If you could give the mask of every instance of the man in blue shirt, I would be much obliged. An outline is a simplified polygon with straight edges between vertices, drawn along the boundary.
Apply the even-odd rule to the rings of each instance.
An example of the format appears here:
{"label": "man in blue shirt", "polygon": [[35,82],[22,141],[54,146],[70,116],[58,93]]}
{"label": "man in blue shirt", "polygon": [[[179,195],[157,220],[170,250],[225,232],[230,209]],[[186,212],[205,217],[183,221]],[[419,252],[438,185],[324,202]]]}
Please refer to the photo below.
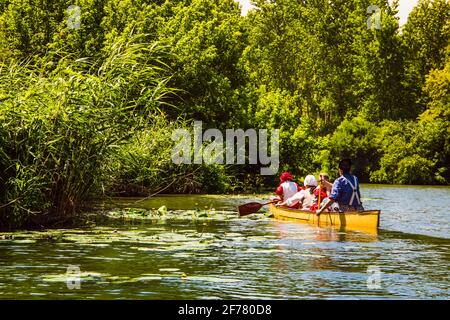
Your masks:
{"label": "man in blue shirt", "polygon": [[334,181],[331,193],[329,197],[329,200],[323,207],[315,212],[319,215],[325,210],[329,208],[332,203],[338,203],[340,212],[351,211],[363,211],[364,209],[362,205],[358,178],[355,176],[350,174],[351,164],[351,159],[345,159],[340,161],[339,165],[339,169],[340,177]]}

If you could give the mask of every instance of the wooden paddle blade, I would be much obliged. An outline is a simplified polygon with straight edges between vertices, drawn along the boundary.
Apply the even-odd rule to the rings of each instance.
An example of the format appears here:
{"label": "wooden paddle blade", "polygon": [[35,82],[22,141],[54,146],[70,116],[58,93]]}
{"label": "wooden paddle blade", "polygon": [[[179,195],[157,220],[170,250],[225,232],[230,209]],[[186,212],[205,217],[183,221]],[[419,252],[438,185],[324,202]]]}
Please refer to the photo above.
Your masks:
{"label": "wooden paddle blade", "polygon": [[238,206],[238,211],[240,216],[243,216],[258,212],[265,204],[263,204],[256,202],[251,202],[253,203],[249,203],[242,205]]}

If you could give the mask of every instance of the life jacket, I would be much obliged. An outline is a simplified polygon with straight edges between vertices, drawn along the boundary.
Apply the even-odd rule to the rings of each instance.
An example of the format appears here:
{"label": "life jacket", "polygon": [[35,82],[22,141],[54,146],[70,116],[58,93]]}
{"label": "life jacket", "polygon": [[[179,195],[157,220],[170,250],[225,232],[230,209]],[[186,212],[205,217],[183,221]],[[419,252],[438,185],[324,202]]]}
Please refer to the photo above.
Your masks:
{"label": "life jacket", "polygon": [[329,196],[328,195],[326,189],[327,188],[321,187],[317,187],[314,191],[314,195],[317,199],[317,201],[320,193],[321,202],[322,201]]}
{"label": "life jacket", "polygon": [[352,176],[353,178],[353,185],[352,182],[350,180],[344,177],[345,181],[346,179],[352,189],[352,195],[348,204],[345,205],[352,206],[353,206],[353,202],[356,196],[357,204],[359,207],[362,203],[361,202],[357,191],[359,186],[358,185],[357,179],[356,176]]}

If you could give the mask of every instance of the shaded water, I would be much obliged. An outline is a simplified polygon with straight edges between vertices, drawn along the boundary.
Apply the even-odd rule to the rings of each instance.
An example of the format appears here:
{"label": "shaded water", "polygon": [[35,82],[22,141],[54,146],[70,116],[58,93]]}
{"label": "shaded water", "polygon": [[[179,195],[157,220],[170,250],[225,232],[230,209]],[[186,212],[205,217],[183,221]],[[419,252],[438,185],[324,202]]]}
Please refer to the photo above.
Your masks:
{"label": "shaded water", "polygon": [[[242,218],[237,217],[234,206],[256,198],[223,196],[170,196],[147,199],[116,199],[109,206],[114,222],[86,229],[54,230],[46,232],[21,232],[0,234],[0,299],[10,298],[41,299],[93,299],[98,298],[115,299],[122,298],[155,299],[267,298],[271,299],[348,298],[449,298],[449,227],[450,187],[412,187],[364,185],[362,191],[366,209],[382,209],[381,229],[378,235],[369,234],[274,220],[260,214]],[[80,289],[69,289],[67,285],[67,268],[78,264],[81,272]],[[165,204],[170,212],[157,214],[152,208],[158,208]],[[379,277],[370,270],[380,270]],[[123,208],[142,208],[137,211]]]}

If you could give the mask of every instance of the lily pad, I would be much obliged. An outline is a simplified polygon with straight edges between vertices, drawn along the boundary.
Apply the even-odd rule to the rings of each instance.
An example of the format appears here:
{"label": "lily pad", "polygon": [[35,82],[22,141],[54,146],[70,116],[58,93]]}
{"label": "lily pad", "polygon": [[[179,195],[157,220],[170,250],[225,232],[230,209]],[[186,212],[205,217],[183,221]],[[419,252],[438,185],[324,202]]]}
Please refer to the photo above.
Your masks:
{"label": "lily pad", "polygon": [[142,277],[134,278],[139,281],[144,281],[157,280],[161,280],[164,278],[160,276],[143,276],[145,277]]}
{"label": "lily pad", "polygon": [[164,272],[175,272],[181,270],[177,268],[162,268],[160,269],[159,270],[159,271]]}
{"label": "lily pad", "polygon": [[35,243],[38,241],[31,239],[19,239],[15,240],[11,240],[12,243],[21,244],[31,243]]}
{"label": "lily pad", "polygon": [[210,276],[187,276],[186,279],[188,280],[204,282],[224,283],[233,283],[243,281],[239,279],[226,278],[222,277]]}
{"label": "lily pad", "polygon": [[167,207],[165,205],[161,206],[160,208],[158,208],[157,212],[162,215],[168,214],[167,213]]}
{"label": "lily pad", "polygon": [[82,272],[78,275],[70,274],[66,273],[60,274],[50,274],[42,277],[42,280],[46,282],[66,282],[69,280],[67,279],[72,279],[77,276],[79,276],[80,280],[83,281],[94,281],[107,279],[106,278],[110,275],[106,274],[99,273],[93,272]]}

